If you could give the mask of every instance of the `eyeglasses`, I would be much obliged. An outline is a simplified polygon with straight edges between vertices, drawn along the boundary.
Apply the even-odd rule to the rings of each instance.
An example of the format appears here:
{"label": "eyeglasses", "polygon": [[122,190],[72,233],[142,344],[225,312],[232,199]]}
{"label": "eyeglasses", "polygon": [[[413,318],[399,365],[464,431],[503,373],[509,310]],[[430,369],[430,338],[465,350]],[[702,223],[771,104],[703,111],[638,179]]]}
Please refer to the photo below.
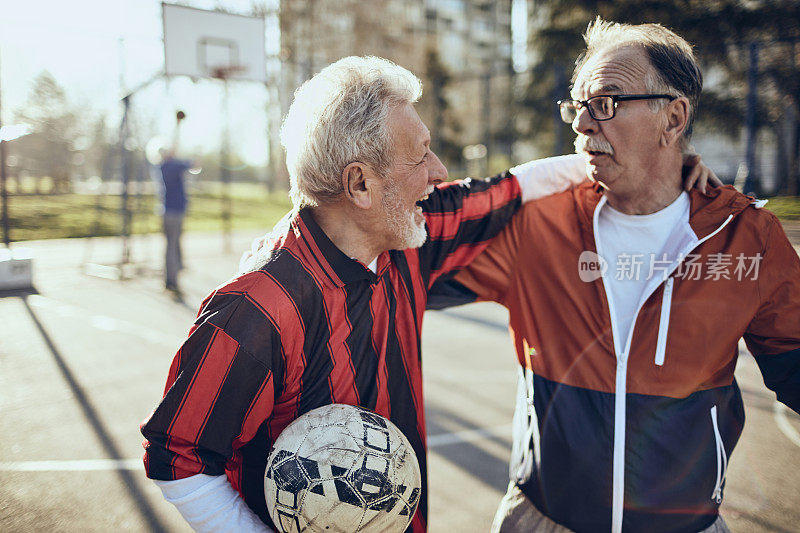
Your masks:
{"label": "eyeglasses", "polygon": [[585,107],[593,119],[597,121],[605,121],[614,118],[618,102],[627,101],[665,98],[671,101],[676,100],[676,96],[665,94],[632,94],[628,95],[601,95],[592,97],[586,100],[575,100],[571,99],[559,100],[557,104],[559,108],[561,119],[566,123],[571,124],[577,116],[581,107]]}

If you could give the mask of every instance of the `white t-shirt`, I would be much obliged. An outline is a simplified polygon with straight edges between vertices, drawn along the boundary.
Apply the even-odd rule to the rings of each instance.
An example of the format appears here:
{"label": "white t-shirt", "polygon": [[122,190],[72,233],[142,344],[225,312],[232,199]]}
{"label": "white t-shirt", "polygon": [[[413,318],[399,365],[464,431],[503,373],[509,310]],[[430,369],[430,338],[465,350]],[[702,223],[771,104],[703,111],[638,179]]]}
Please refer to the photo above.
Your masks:
{"label": "white t-shirt", "polygon": [[598,219],[598,240],[602,257],[609,265],[603,280],[606,284],[612,296],[616,322],[621,326],[617,330],[622,346],[627,340],[639,303],[649,279],[653,277],[663,277],[666,268],[675,257],[668,257],[663,261],[664,248],[671,233],[683,221],[688,221],[690,204],[687,192],[682,192],[674,202],[658,212],[647,215],[627,215],[606,204],[601,207]]}

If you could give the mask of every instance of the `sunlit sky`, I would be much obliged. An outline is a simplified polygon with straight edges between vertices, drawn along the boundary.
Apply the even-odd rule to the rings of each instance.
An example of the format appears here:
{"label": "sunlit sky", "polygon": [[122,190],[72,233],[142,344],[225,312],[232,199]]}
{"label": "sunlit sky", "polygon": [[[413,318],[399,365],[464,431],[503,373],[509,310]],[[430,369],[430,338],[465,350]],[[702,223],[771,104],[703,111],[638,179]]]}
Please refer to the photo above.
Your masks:
{"label": "sunlit sky", "polygon": [[[118,127],[122,108],[120,100],[124,88],[130,89],[162,73],[164,69],[162,6],[160,0],[27,0],[0,0],[0,82],[2,93],[2,119],[4,124],[13,123],[14,112],[24,105],[36,77],[44,70],[49,71],[66,91],[69,101],[87,111],[90,117],[106,116],[111,131]],[[182,109],[188,114],[181,129],[181,151],[187,155],[217,150],[221,139],[222,85],[214,79],[195,83],[186,77],[161,78],[137,94],[133,100],[135,134],[145,143],[154,136],[172,139],[175,110]],[[265,108],[267,97],[263,84],[231,81],[229,93],[231,145],[249,164],[264,164],[267,152]],[[197,8],[210,9],[220,5],[234,12],[246,14],[250,11],[251,0],[196,0],[185,3]],[[275,38],[268,29],[267,49],[276,49]]]}

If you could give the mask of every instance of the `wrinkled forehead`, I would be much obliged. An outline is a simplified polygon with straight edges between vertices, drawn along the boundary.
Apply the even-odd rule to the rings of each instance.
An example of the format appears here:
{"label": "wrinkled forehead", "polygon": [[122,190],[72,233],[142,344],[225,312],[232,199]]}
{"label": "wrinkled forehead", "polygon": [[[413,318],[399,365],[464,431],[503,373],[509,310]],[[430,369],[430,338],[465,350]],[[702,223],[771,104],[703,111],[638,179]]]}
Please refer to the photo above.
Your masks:
{"label": "wrinkled forehead", "polygon": [[644,51],[636,47],[629,46],[595,53],[583,66],[576,77],[571,93],[573,98],[582,99],[601,94],[641,93],[646,91],[646,77],[653,73],[653,68]]}
{"label": "wrinkled forehead", "polygon": [[389,125],[394,145],[398,150],[412,151],[421,147],[430,142],[430,132],[419,116],[414,107],[410,104],[404,104],[395,108],[390,115],[389,120]]}

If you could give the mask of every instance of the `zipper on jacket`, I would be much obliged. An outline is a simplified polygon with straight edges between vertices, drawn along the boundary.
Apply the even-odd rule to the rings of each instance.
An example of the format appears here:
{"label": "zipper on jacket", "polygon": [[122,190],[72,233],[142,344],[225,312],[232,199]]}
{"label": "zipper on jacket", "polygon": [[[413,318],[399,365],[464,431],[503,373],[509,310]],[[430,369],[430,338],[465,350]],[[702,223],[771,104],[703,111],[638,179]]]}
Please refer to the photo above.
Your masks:
{"label": "zipper on jacket", "polygon": [[655,356],[655,365],[661,366],[664,364],[666,347],[667,336],[669,324],[672,294],[674,279],[673,277],[668,277],[664,285],[660,318],[658,333],[658,338]]}
{"label": "zipper on jacket", "polygon": [[[624,348],[620,344],[620,339],[615,318],[615,310],[612,296],[608,285],[601,273],[601,278],[607,299],[613,341],[617,360],[616,371],[614,432],[612,478],[612,533],[621,533],[624,510],[624,472],[626,417],[626,396],[627,360],[639,312],[652,291],[647,294],[640,302],[633,319]],[[596,252],[602,257],[602,250],[599,244],[598,222],[600,210],[607,200],[607,196],[603,196],[596,206],[593,215],[593,227]],[[719,233],[735,217],[731,214],[726,219],[716,230],[685,249],[684,255]],[[676,263],[666,275],[670,276],[674,272],[678,265]],[[668,328],[664,327],[664,336]]]}
{"label": "zipper on jacket", "polygon": [[[627,342],[622,340],[617,326],[614,300],[604,274],[600,274],[607,300],[612,332],[612,338],[616,359],[615,392],[614,396],[615,402],[612,474],[612,533],[621,533],[624,507],[624,470],[626,415],[627,354],[632,337],[631,333],[635,325],[638,314],[637,310],[627,338]],[[596,250],[599,256],[603,257],[603,251],[599,241],[598,223],[600,210],[608,197],[603,196],[595,209],[593,216],[593,226]],[[623,347],[622,342],[626,342]]]}
{"label": "zipper on jacket", "polygon": [[717,467],[717,473],[715,487],[710,498],[720,505],[722,499],[722,487],[726,476],[727,464],[727,457],[724,446],[718,426],[717,409],[716,405],[710,408],[710,413],[712,421],[716,445]]}
{"label": "zipper on jacket", "polygon": [[627,353],[622,353],[619,358],[616,367],[615,398],[614,439],[612,473],[612,505],[612,529],[612,533],[621,533],[624,508],[625,439],[626,427],[626,408],[627,392],[626,388],[627,374]]}

